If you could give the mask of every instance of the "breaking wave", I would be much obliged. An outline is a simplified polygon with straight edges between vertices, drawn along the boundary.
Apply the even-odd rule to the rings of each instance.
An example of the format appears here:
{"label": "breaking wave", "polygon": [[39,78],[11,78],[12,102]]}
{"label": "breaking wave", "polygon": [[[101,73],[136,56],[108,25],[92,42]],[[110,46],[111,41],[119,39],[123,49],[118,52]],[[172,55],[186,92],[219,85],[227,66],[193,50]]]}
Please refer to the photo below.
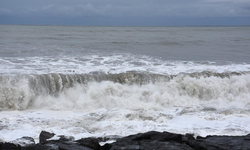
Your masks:
{"label": "breaking wave", "polygon": [[99,108],[112,109],[118,108],[139,109],[152,109],[159,110],[177,106],[186,107],[200,106],[219,108],[225,107],[226,108],[245,108],[250,106],[250,72],[229,72],[219,73],[204,71],[205,72],[187,73],[181,73],[177,75],[164,75],[141,72],[130,72],[115,74],[108,74],[99,72],[95,72],[88,74],[58,74],[54,73],[37,75],[0,75],[0,110],[14,110],[37,109],[42,108],[56,110],[70,110],[74,109],[81,110],[90,110]]}

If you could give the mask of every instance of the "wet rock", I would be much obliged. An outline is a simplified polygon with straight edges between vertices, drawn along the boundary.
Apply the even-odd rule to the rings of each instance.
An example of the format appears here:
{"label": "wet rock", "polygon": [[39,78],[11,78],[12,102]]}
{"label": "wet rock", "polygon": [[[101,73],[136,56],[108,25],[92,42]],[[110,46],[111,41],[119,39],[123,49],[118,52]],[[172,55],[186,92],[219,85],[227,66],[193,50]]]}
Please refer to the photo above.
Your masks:
{"label": "wet rock", "polygon": [[171,141],[167,142],[157,141],[141,141],[140,144],[140,150],[167,150],[165,149],[170,150],[192,150],[194,149],[189,146],[185,144],[181,144],[177,142]]}
{"label": "wet rock", "polygon": [[250,134],[249,134],[245,136],[244,139],[245,140],[250,140]]}
{"label": "wet rock", "polygon": [[11,142],[11,143],[22,146],[23,147],[31,145],[34,145],[35,143],[34,139],[30,137],[21,137],[23,138],[19,138]]}
{"label": "wet rock", "polygon": [[125,140],[123,141],[124,140],[120,140],[116,142],[111,144],[111,146],[110,150],[140,150],[140,145],[138,141]]}
{"label": "wet rock", "polygon": [[99,137],[96,139],[100,142],[103,142],[112,141],[110,140],[115,141],[122,138],[122,136],[116,135],[108,135],[110,136]]}
{"label": "wet rock", "polygon": [[74,141],[76,139],[72,136],[68,136],[60,135],[59,138],[60,136],[59,140],[62,141]]}
{"label": "wet rock", "polygon": [[99,144],[98,140],[95,138],[84,138],[74,141],[83,146],[85,146],[91,148],[95,150],[100,150],[101,146]]}
{"label": "wet rock", "polygon": [[195,134],[187,134],[189,133],[186,134],[182,136],[182,140],[183,142],[187,142],[191,140],[195,140],[194,135]]}
{"label": "wet rock", "polygon": [[120,150],[124,149],[135,150],[151,150],[155,149],[159,150],[171,149],[176,149],[191,150],[192,148],[184,143],[182,140],[183,135],[179,134],[171,133],[167,132],[163,132],[149,131],[151,132],[141,133],[137,134],[128,136],[117,140],[117,141],[111,144],[110,143],[111,147],[110,150]]}
{"label": "wet rock", "polygon": [[47,144],[49,145],[44,145],[39,143],[39,144],[28,146],[22,148],[22,150],[59,150],[59,146],[55,145],[51,145]]}
{"label": "wet rock", "polygon": [[[186,134],[184,135],[166,132],[161,132],[151,131],[149,132],[136,134],[121,138],[118,136],[114,137],[117,142],[106,144],[101,147],[99,143],[101,138],[83,138],[75,141],[73,137],[61,136],[59,140],[47,140],[55,134],[44,131],[40,133],[40,143],[36,144],[33,139],[29,137],[25,137],[15,140],[15,144],[13,143],[0,143],[0,150],[167,150],[193,150],[227,150],[231,149],[236,150],[250,150],[250,134],[245,136],[215,136],[199,137],[199,136],[195,139],[193,134]],[[110,140],[110,138],[104,138],[103,141]]]}
{"label": "wet rock", "polygon": [[236,150],[250,150],[250,141],[247,139],[245,138],[248,136],[208,136],[204,138],[203,137],[199,137],[195,140],[191,140],[187,143],[196,150],[201,150],[199,149],[206,150],[227,150],[231,149]]}
{"label": "wet rock", "polygon": [[112,147],[112,145],[107,143],[101,147],[101,150],[110,150]]}
{"label": "wet rock", "polygon": [[1,150],[21,150],[21,146],[19,145],[18,145],[11,143],[3,143],[1,147]]}
{"label": "wet rock", "polygon": [[[154,140],[142,140],[140,141],[121,141],[113,143],[111,147],[107,147],[111,150],[167,150],[194,150],[190,146],[176,142],[172,141],[166,142]],[[103,150],[107,150],[109,149],[105,149]]]}
{"label": "wet rock", "polygon": [[52,138],[55,134],[54,133],[50,133],[46,131],[42,131],[39,136],[39,143],[45,143],[47,139],[48,139]]}
{"label": "wet rock", "polygon": [[[94,149],[86,146],[80,145],[78,143],[66,141],[54,140],[46,142],[46,144],[44,145],[49,146],[57,147],[58,148],[54,150],[96,150]],[[95,149],[97,150],[99,149]]]}
{"label": "wet rock", "polygon": [[166,141],[171,141],[182,142],[182,136],[181,134],[177,134],[168,132],[162,132],[150,131],[150,132],[135,134],[137,135],[133,135],[123,138],[122,139],[122,140],[127,139],[135,141],[148,140]]}
{"label": "wet rock", "polygon": [[49,141],[45,142],[47,143],[39,144],[41,143],[31,146],[25,147],[21,150],[94,150],[94,149],[80,145],[78,143],[66,141],[58,140],[53,140]]}

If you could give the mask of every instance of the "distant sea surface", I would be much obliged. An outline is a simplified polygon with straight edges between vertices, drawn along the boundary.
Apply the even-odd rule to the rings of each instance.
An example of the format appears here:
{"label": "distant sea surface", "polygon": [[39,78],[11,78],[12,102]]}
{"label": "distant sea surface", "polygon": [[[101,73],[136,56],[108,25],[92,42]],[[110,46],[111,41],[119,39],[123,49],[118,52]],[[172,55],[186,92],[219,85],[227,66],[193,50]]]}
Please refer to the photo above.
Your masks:
{"label": "distant sea surface", "polygon": [[203,136],[210,134],[225,135],[242,135],[250,132],[250,27],[94,27],[72,26],[36,26],[0,25],[0,141],[11,141],[23,136],[32,136],[37,142],[39,133],[44,130],[58,134],[70,135],[76,138],[95,136],[118,135],[126,135],[153,130],[181,133],[192,133]]}

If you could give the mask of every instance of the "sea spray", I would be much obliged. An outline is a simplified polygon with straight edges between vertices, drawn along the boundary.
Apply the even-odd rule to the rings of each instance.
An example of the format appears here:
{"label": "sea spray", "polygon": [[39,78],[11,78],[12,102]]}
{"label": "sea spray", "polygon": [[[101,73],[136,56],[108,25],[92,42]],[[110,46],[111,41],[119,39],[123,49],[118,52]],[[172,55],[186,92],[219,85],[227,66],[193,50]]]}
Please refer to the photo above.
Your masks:
{"label": "sea spray", "polygon": [[250,67],[249,38],[250,32],[249,27],[112,27],[34,26],[17,26],[1,25],[0,34],[0,141],[11,141],[24,136],[31,136],[38,142],[38,136],[42,129],[59,135],[74,136],[76,140],[85,137],[115,135],[124,136],[149,131],[166,131],[178,133],[192,133],[196,136],[217,135],[247,135],[250,131],[250,108],[249,104],[250,96],[249,91]]}
{"label": "sea spray", "polygon": [[21,110],[31,108],[41,108],[56,109],[64,110],[73,109],[91,109],[104,108],[109,109],[115,107],[119,108],[134,109],[154,107],[155,110],[176,106],[185,107],[213,105],[213,107],[224,108],[236,107],[237,108],[246,108],[250,105],[248,101],[250,93],[250,76],[248,72],[236,73],[237,72],[227,73],[220,73],[206,72],[186,74],[170,75],[164,75],[135,72],[126,72],[128,73],[114,74],[97,73],[91,74],[54,74],[32,75],[23,75],[1,76],[1,110],[14,109]]}

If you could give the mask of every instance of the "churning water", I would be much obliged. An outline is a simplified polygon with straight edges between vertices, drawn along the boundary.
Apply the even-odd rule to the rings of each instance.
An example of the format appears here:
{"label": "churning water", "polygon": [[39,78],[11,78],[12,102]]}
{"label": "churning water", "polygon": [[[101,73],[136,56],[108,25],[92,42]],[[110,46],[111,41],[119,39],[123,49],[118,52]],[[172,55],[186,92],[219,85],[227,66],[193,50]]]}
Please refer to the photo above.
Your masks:
{"label": "churning water", "polygon": [[0,140],[10,141],[23,136],[31,136],[37,140],[41,130],[46,130],[58,134],[71,135],[79,138],[88,136],[125,135],[152,130],[182,133],[193,133],[197,135],[219,134],[230,135],[242,135],[250,132],[250,27],[81,27],[59,26],[12,26],[0,25]]}

